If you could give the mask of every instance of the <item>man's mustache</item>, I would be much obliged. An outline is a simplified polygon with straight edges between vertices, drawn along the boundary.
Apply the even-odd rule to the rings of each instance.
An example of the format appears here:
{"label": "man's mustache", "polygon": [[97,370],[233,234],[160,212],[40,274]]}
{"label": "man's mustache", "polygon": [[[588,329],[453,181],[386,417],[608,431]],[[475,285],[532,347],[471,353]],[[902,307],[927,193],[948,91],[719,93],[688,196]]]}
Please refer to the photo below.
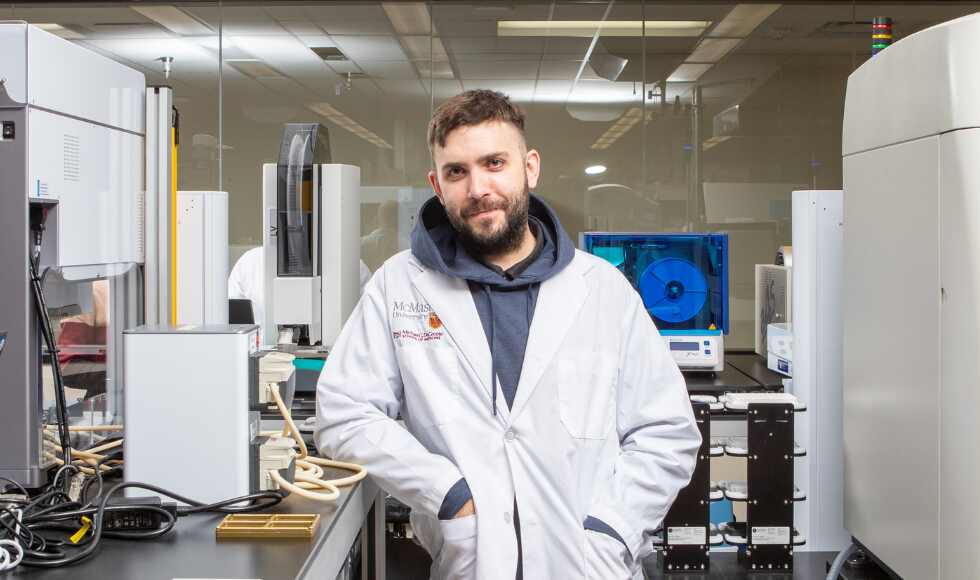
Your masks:
{"label": "man's mustache", "polygon": [[487,211],[498,210],[502,210],[506,211],[508,204],[506,200],[490,200],[488,201],[484,201],[476,202],[462,211],[461,214],[463,218],[468,218]]}

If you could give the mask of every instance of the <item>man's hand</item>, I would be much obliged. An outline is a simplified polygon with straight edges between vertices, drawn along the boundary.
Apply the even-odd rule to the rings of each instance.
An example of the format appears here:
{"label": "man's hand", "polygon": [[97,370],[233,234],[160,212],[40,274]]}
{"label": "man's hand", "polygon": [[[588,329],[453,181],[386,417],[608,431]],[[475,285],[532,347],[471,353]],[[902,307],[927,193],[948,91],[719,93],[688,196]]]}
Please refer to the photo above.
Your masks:
{"label": "man's hand", "polygon": [[457,519],[469,516],[475,514],[475,507],[474,503],[472,499],[469,499],[459,511],[455,514],[454,519]]}

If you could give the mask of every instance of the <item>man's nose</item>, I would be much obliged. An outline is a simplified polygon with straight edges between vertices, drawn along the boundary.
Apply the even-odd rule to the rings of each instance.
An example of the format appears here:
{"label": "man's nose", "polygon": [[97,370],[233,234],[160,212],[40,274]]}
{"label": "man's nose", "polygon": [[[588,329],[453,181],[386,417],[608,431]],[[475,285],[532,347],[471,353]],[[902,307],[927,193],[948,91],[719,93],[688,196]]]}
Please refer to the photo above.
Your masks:
{"label": "man's nose", "polygon": [[478,170],[471,173],[470,178],[470,184],[468,196],[473,199],[478,199],[486,197],[492,193],[491,178],[486,172],[480,171]]}

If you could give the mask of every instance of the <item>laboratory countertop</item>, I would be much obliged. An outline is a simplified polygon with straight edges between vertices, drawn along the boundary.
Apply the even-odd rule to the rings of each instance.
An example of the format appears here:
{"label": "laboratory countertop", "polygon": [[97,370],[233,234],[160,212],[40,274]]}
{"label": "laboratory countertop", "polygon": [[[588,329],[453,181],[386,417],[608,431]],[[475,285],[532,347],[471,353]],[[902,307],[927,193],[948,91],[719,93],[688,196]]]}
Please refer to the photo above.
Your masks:
{"label": "laboratory countertop", "polygon": [[[379,494],[379,489],[370,478],[341,491],[341,495],[335,503],[322,503],[290,495],[277,506],[259,513],[318,514],[322,517],[313,540],[280,539],[272,540],[216,540],[215,529],[224,515],[197,515],[180,518],[173,531],[160,539],[143,542],[103,539],[98,553],[79,565],[52,569],[20,567],[9,575],[0,577],[58,579],[97,578],[101,580],[171,580],[177,578],[255,578],[265,580],[281,580],[299,578],[326,579],[330,569],[338,567],[349,551],[355,537]],[[338,471],[334,477],[344,474]]]}
{"label": "laboratory countertop", "polygon": [[689,392],[693,394],[718,394],[727,392],[748,391],[783,391],[782,381],[785,377],[768,369],[765,359],[753,352],[744,352],[736,351],[725,353],[725,368],[720,372],[715,373],[693,372],[685,372],[684,376]]}

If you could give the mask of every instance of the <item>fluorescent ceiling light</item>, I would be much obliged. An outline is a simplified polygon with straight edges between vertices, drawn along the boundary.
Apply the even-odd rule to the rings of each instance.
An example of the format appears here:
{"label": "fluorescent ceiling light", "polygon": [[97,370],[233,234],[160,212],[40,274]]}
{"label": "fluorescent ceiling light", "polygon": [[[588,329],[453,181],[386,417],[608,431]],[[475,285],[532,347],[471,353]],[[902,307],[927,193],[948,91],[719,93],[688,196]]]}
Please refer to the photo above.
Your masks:
{"label": "fluorescent ceiling light", "polygon": [[592,176],[599,175],[607,171],[607,167],[603,165],[599,164],[597,165],[593,165],[585,168],[585,174]]}
{"label": "fluorescent ceiling light", "polygon": [[692,82],[696,81],[714,65],[711,63],[685,63],[678,66],[668,78],[666,82]]}
{"label": "fluorescent ceiling light", "polygon": [[780,8],[782,4],[737,4],[715,28],[708,35],[712,37],[728,37],[743,38],[748,36],[765,20]]}
{"label": "fluorescent ceiling light", "polygon": [[730,136],[714,136],[704,141],[702,145],[702,150],[708,150],[715,146],[728,140],[732,137]]}
{"label": "fluorescent ceiling light", "polygon": [[201,35],[213,35],[214,31],[208,26],[175,6],[158,5],[156,6],[130,6],[133,10],[156,22],[175,33],[186,36]]}
{"label": "fluorescent ceiling light", "polygon": [[425,2],[382,2],[382,6],[396,32],[401,35],[429,35],[431,28],[431,17]]}
{"label": "fluorescent ceiling light", "polygon": [[35,26],[65,39],[81,39],[85,36],[76,31],[65,27],[56,23],[31,23]]}
{"label": "fluorescent ceiling light", "polygon": [[731,38],[706,38],[701,40],[693,52],[686,58],[685,62],[692,63],[716,63],[723,59],[727,54],[736,48],[743,39]]}
{"label": "fluorescent ceiling light", "polygon": [[[610,127],[591,145],[591,149],[596,150],[603,150],[607,149],[643,119],[643,113],[641,108],[635,107],[630,109],[622,116]],[[647,111],[647,120],[653,119],[654,113],[651,111]]]}
{"label": "fluorescent ceiling light", "polygon": [[782,4],[737,4],[711,31],[706,38],[702,39],[692,53],[668,78],[667,82],[695,82],[709,70],[712,65],[719,62],[732,51],[766,19],[780,8]]}
{"label": "fluorescent ceiling light", "polygon": [[[600,36],[611,37],[641,37],[644,33],[643,21],[512,21],[502,20],[497,23],[497,35],[503,37],[593,37],[598,29]],[[646,21],[645,33],[647,37],[699,37],[710,25],[712,21],[667,20],[669,21]]]}
{"label": "fluorescent ceiling light", "polygon": [[251,77],[258,79],[263,79],[284,78],[283,74],[257,59],[226,59],[225,62],[237,70]]}
{"label": "fluorescent ceiling light", "polygon": [[328,103],[323,102],[307,104],[307,108],[325,117],[332,122],[359,137],[378,147],[386,149],[393,149],[393,147],[378,135],[367,129]]}

